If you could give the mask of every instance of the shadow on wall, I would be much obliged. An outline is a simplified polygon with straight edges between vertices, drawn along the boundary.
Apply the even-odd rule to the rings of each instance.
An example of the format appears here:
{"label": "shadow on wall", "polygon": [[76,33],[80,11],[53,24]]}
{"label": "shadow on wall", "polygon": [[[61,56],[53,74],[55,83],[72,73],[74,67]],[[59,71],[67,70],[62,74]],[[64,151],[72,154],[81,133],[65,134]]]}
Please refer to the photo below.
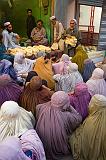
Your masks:
{"label": "shadow on wall", "polygon": [[[11,21],[11,22],[13,25],[14,31],[21,35],[22,36],[26,36],[26,22],[27,14],[26,10],[29,8],[31,8],[33,12],[33,14],[36,20],[41,19],[44,21],[44,27],[46,28],[48,37],[50,40],[50,23],[49,18],[51,14],[50,12],[51,12],[50,4],[49,2],[48,14],[46,15],[44,15],[44,9],[42,5],[41,0],[0,0],[0,21],[2,24],[6,21]],[[50,0],[49,0],[50,2],[52,1]]]}

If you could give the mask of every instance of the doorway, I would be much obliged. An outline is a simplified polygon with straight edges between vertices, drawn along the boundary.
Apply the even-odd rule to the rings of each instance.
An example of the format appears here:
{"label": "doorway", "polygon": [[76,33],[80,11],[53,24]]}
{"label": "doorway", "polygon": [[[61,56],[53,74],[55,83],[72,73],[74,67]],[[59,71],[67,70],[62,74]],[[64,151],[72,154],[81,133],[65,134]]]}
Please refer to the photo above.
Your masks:
{"label": "doorway", "polygon": [[98,7],[86,5],[80,5],[79,21],[79,30],[81,31],[82,37],[82,44],[87,45],[92,45],[97,46],[98,44],[99,35],[100,27],[101,17],[102,11],[102,7]]}

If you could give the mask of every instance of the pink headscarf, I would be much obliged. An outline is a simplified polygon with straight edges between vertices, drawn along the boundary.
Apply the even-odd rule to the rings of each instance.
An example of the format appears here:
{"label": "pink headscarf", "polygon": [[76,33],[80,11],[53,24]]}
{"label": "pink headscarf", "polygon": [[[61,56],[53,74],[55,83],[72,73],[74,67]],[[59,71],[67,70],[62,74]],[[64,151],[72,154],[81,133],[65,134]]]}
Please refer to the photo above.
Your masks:
{"label": "pink headscarf", "polygon": [[60,70],[61,70],[61,74],[67,74],[68,72],[68,71],[67,67],[73,63],[70,61],[70,57],[68,55],[64,54],[63,54],[60,61],[63,63],[63,64]]}
{"label": "pink headscarf", "polygon": [[63,91],[59,91],[57,92],[56,92],[52,95],[51,100],[51,106],[54,107],[64,107],[65,110],[65,106],[70,106],[70,102],[68,94]]}
{"label": "pink headscarf", "polygon": [[68,71],[67,67],[71,64],[73,63],[70,61],[70,57],[68,55],[64,54],[63,54],[61,58],[59,63],[56,63],[52,65],[54,73],[55,74],[67,74],[68,72]]}
{"label": "pink headscarf", "polygon": [[104,71],[102,69],[98,68],[97,68],[93,71],[91,79],[103,79],[104,73]]}
{"label": "pink headscarf", "polygon": [[52,64],[52,68],[53,68],[54,75],[59,74],[61,74],[61,70],[63,70],[60,68],[63,68],[63,62],[60,62]]}
{"label": "pink headscarf", "polygon": [[22,150],[22,147],[19,139],[15,137],[10,137],[6,138],[3,142],[0,143],[0,160],[32,160],[26,156]]}

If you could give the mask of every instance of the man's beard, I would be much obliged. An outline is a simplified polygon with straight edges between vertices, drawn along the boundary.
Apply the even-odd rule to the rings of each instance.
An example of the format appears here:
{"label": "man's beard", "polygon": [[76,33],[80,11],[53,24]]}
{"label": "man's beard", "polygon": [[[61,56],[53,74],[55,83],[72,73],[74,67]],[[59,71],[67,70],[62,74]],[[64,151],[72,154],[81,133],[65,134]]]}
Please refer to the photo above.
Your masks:
{"label": "man's beard", "polygon": [[11,29],[11,31],[7,29],[7,30],[10,34],[12,31]]}

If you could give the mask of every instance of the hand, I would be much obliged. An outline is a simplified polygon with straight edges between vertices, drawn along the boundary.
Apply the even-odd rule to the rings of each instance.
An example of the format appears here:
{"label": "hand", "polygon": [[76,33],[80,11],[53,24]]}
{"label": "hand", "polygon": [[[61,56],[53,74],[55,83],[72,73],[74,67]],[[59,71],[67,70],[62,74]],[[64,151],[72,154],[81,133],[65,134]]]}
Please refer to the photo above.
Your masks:
{"label": "hand", "polygon": [[20,39],[20,36],[18,35],[15,36],[17,37],[15,38]]}
{"label": "hand", "polygon": [[67,94],[69,95],[73,95],[74,93],[74,91],[72,91]]}
{"label": "hand", "polygon": [[35,41],[39,42],[40,41],[44,38],[42,37],[38,37],[34,39],[36,40]]}
{"label": "hand", "polygon": [[21,39],[19,35],[16,35],[17,42],[21,41],[19,40]]}
{"label": "hand", "polygon": [[71,38],[71,35],[69,34],[67,34],[66,37]]}

